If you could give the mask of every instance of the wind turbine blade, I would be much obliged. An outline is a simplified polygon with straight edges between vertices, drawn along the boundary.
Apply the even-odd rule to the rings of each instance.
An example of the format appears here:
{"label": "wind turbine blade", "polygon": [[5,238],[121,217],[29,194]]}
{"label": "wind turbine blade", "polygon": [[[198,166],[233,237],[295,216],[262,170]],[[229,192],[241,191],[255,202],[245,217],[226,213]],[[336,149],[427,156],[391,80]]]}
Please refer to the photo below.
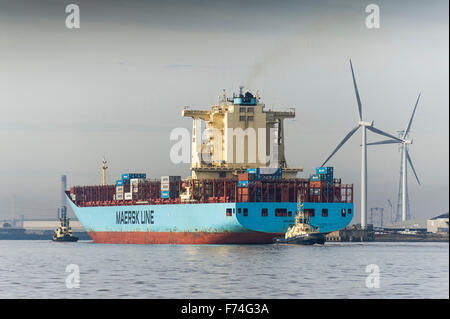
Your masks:
{"label": "wind turbine blade", "polygon": [[404,140],[409,132],[413,119],[421,94],[422,93],[419,93],[414,109],[407,127],[404,133],[403,138]]}
{"label": "wind turbine blade", "polygon": [[377,134],[385,136],[397,141],[398,142],[400,143],[404,141],[403,140],[396,137],[390,134],[380,130],[372,126],[367,126],[367,130],[368,129],[373,132]]}
{"label": "wind turbine blade", "polygon": [[338,145],[328,158],[325,161],[321,166],[324,166],[328,161],[341,147],[358,129],[359,128],[359,124],[358,126],[354,127],[344,138]]}
{"label": "wind turbine blade", "polygon": [[408,150],[406,150],[406,156],[410,166],[414,174],[419,185],[421,185],[420,181],[419,180],[413,165],[412,162],[411,158],[410,158]]}
{"label": "wind turbine blade", "polygon": [[358,111],[359,121],[362,121],[362,107],[360,98],[359,93],[357,86],[356,81],[352,64],[351,60],[350,59],[350,63],[352,75],[355,92],[358,106]]}
{"label": "wind turbine blade", "polygon": [[383,140],[385,141],[381,141],[368,143],[366,145],[373,145],[390,144],[396,144],[401,143],[401,142],[394,140]]}

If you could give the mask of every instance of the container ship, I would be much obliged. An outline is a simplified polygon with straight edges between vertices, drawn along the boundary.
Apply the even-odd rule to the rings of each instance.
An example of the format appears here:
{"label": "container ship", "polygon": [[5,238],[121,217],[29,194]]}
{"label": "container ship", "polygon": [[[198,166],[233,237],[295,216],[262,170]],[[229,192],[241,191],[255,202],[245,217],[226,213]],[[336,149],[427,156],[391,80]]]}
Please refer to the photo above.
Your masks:
{"label": "container ship", "polygon": [[[300,197],[311,225],[324,234],[344,228],[351,222],[353,209],[353,184],[341,184],[341,179],[335,178],[333,167],[319,167],[309,178],[297,178],[298,173],[304,169],[289,167],[285,158],[284,119],[295,117],[295,110],[277,111],[266,109],[258,94],[254,95],[241,87],[239,93],[228,99],[224,91],[218,102],[208,110],[192,110],[189,106],[182,109],[182,116],[193,118],[191,153],[191,175],[186,178],[179,176],[164,176],[157,178],[147,178],[147,173],[124,173],[112,186],[106,183],[106,166],[103,160],[103,184],[93,186],[73,186],[66,193],[71,207],[84,228],[96,243],[132,244],[261,244],[272,243],[274,237],[281,236],[294,224],[297,213],[297,199]],[[205,125],[205,132],[201,133],[201,124]]]}

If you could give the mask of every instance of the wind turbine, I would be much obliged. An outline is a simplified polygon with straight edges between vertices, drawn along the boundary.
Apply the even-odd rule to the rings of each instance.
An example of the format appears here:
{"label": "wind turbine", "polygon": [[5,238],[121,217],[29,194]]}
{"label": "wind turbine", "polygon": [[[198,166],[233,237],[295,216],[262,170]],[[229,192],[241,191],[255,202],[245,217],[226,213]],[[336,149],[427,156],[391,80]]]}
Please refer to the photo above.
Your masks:
{"label": "wind turbine", "polygon": [[361,159],[361,226],[364,230],[366,227],[367,205],[367,145],[366,130],[369,130],[377,134],[387,137],[400,143],[402,142],[402,140],[390,134],[385,132],[378,129],[373,126],[373,122],[363,121],[362,114],[362,106],[357,86],[353,68],[351,60],[350,59],[350,64],[352,75],[354,88],[357,102],[358,106],[358,123],[344,138],[338,145],[327,159],[323,162],[322,166],[324,166],[329,160],[347,141],[360,127],[362,128]]}
{"label": "wind turbine", "polygon": [[408,150],[408,145],[412,145],[412,140],[407,139],[417,107],[421,94],[419,94],[410,119],[401,139],[401,141],[387,140],[376,142],[370,143],[367,145],[378,145],[383,144],[402,143],[401,153],[402,152],[401,158],[402,172],[402,181],[401,179],[402,187],[402,221],[406,221],[406,207],[407,189],[406,191],[407,185],[407,160],[414,174],[419,185],[420,185],[420,182],[413,165]]}

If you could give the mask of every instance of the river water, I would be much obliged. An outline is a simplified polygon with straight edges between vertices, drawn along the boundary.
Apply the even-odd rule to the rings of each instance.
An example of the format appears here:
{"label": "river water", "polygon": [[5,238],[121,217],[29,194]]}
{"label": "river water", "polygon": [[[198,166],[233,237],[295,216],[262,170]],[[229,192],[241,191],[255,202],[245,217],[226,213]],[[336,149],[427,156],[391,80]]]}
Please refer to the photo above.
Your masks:
{"label": "river water", "polygon": [[49,241],[17,240],[0,240],[0,298],[262,298],[266,299],[281,298],[291,299],[318,298],[449,298],[449,243],[327,243],[323,246],[226,245],[128,245],[96,244],[89,241],[80,241],[76,243],[57,243]]}

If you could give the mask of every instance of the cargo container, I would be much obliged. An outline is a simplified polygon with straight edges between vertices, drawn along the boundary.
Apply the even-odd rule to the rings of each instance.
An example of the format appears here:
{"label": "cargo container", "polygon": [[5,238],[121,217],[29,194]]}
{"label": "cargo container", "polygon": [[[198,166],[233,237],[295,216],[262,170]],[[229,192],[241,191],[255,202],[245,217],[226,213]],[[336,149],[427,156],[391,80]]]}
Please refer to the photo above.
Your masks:
{"label": "cargo container", "polygon": [[161,198],[165,199],[169,198],[169,191],[161,191]]}
{"label": "cargo container", "polygon": [[161,191],[169,191],[170,189],[170,184],[161,184]]}
{"label": "cargo container", "polygon": [[328,183],[332,183],[333,181],[333,177],[332,175],[322,174],[315,174],[310,176],[310,181],[327,181]]}
{"label": "cargo container", "polygon": [[316,173],[317,175],[322,174],[329,174],[333,175],[333,167],[318,167],[320,168],[316,168]]}
{"label": "cargo container", "polygon": [[247,181],[239,181],[238,183],[238,187],[247,187],[249,186],[249,182]]}
{"label": "cargo container", "polygon": [[329,186],[329,183],[326,181],[311,181],[310,183],[310,187],[324,187]]}
{"label": "cargo container", "polygon": [[115,195],[115,199],[118,200],[123,200],[124,198],[123,193],[116,193]]}
{"label": "cargo container", "polygon": [[162,176],[161,179],[161,183],[165,183],[165,184],[170,182],[169,176]]}
{"label": "cargo container", "polygon": [[181,180],[181,176],[162,176],[161,179],[161,183],[165,183],[166,184],[170,182],[176,182]]}
{"label": "cargo container", "polygon": [[125,181],[128,182],[133,179],[146,179],[146,174],[144,173],[126,173],[122,174],[122,181],[125,182]]}
{"label": "cargo container", "polygon": [[116,182],[116,186],[122,186],[123,185],[123,181],[121,180],[117,180]]}
{"label": "cargo container", "polygon": [[[249,179],[249,174],[238,174],[238,181],[248,181]],[[250,175],[252,175],[251,173]]]}
{"label": "cargo container", "polygon": [[279,175],[260,175],[260,180],[263,181],[275,181],[280,180],[283,178]]}
{"label": "cargo container", "polygon": [[125,200],[129,200],[133,199],[132,193],[124,193],[124,196]]}

